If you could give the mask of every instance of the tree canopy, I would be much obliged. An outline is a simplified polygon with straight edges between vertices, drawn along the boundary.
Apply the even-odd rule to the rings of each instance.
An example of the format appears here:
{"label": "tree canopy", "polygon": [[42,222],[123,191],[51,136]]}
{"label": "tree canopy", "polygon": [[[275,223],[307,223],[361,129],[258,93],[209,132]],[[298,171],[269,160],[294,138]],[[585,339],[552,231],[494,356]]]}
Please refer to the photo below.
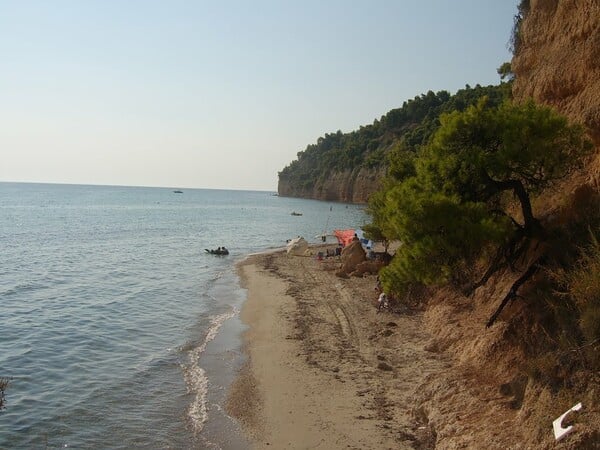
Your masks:
{"label": "tree canopy", "polygon": [[[366,230],[379,233],[391,240],[399,240],[402,244],[390,265],[382,273],[383,284],[388,290],[403,291],[409,284],[417,282],[429,285],[449,280],[484,247],[504,245],[516,234],[531,237],[542,230],[531,206],[531,196],[577,167],[590,148],[581,127],[569,124],[565,118],[549,108],[529,102],[518,104],[507,101],[497,106],[482,98],[478,103],[465,109],[440,116],[441,125],[427,145],[423,146],[407,168],[405,159],[399,164],[403,169],[390,176],[383,189],[372,197],[369,207],[373,222]],[[517,198],[519,214],[511,215],[512,198]]]}
{"label": "tree canopy", "polygon": [[[404,158],[410,159],[415,151],[427,142],[440,125],[439,118],[441,114],[456,110],[461,111],[474,104],[484,96],[488,97],[490,104],[499,104],[510,95],[509,82],[496,86],[467,86],[453,95],[444,90],[436,93],[431,91],[404,102],[400,108],[393,109],[370,125],[362,126],[357,130],[347,133],[340,131],[326,134],[297,154],[297,159],[288,165],[279,173],[279,177],[300,192],[304,189],[308,191],[320,180],[326,179],[333,172],[363,168],[387,168],[392,160],[397,162]],[[389,158],[390,152],[403,157]]]}

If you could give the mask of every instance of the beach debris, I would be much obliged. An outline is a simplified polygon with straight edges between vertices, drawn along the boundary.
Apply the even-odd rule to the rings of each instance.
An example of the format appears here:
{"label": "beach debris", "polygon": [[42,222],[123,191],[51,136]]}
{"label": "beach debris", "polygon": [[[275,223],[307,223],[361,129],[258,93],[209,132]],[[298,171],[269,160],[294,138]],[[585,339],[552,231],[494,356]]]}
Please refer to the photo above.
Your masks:
{"label": "beach debris", "polygon": [[335,272],[335,275],[340,278],[344,279],[348,279],[349,277],[349,275],[340,270],[340,271]]}
{"label": "beach debris", "polygon": [[559,417],[553,421],[553,429],[556,442],[557,441],[562,439],[566,436],[573,431],[573,426],[571,425],[563,429],[562,422],[570,413],[578,411],[582,409],[582,403],[580,402],[574,406]]}
{"label": "beach debris", "polygon": [[393,371],[393,367],[390,365],[384,362],[380,362],[377,367],[379,369],[385,371]]}

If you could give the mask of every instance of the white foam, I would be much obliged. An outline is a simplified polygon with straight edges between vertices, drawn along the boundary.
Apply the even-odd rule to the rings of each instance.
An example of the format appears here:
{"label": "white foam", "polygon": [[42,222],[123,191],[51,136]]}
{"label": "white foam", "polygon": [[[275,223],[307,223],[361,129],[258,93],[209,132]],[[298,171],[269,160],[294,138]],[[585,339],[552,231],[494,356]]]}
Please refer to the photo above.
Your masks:
{"label": "white foam", "polygon": [[203,342],[198,346],[190,351],[190,359],[189,366],[184,371],[188,393],[192,394],[195,396],[188,410],[188,416],[190,417],[194,433],[200,433],[208,417],[207,402],[207,395],[209,382],[204,369],[200,366],[199,361],[202,354],[206,348],[207,344],[215,338],[219,330],[225,321],[235,316],[238,312],[237,308],[232,307],[231,311],[212,317],[207,334]]}
{"label": "white foam", "polygon": [[209,280],[210,282],[214,282],[218,280],[223,277],[226,273],[226,271],[217,271]]}

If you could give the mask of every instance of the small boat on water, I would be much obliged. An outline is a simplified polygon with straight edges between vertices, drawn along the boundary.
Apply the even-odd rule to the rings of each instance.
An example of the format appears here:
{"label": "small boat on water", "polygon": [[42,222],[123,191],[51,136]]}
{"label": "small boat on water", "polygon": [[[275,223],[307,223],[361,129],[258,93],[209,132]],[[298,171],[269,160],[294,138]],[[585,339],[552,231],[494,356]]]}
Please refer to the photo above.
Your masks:
{"label": "small boat on water", "polygon": [[180,194],[181,194],[184,192],[180,190],[173,190],[173,193]]}
{"label": "small boat on water", "polygon": [[229,253],[229,251],[224,247],[220,247],[217,249],[205,249],[206,252],[210,254],[217,255],[222,255],[220,256],[228,255]]}
{"label": "small boat on water", "polygon": [[297,211],[292,211],[291,214],[293,216],[302,216],[302,213],[296,212]]}

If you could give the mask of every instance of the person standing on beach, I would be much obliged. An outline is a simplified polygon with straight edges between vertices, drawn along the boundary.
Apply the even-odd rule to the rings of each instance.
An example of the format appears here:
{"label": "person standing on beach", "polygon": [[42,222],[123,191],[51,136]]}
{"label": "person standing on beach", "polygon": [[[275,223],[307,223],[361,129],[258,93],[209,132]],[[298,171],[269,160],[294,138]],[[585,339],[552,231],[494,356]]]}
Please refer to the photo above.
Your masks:
{"label": "person standing on beach", "polygon": [[382,291],[378,298],[378,300],[377,311],[380,312],[386,305],[387,307],[387,298],[385,293],[383,292]]}

